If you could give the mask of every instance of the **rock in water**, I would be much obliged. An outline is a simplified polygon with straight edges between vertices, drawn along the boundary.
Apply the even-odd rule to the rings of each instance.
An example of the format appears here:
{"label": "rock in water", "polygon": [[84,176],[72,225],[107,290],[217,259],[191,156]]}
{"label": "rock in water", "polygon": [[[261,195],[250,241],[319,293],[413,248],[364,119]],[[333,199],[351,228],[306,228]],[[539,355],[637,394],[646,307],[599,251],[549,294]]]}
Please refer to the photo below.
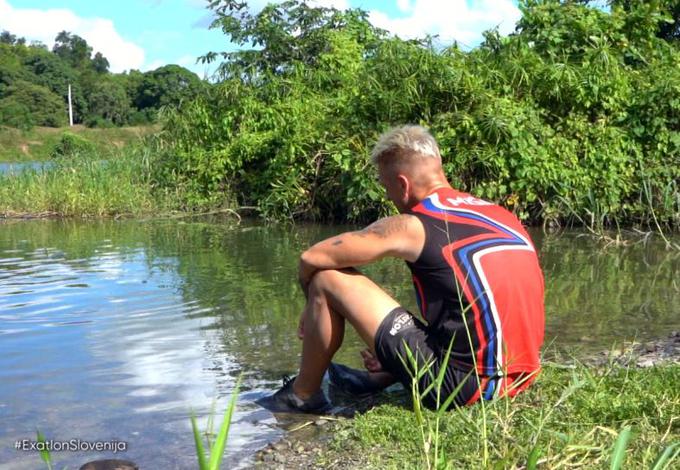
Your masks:
{"label": "rock in water", "polygon": [[81,466],[79,470],[139,470],[139,467],[134,463],[130,461],[121,460],[113,459],[108,459],[104,460],[91,461]]}

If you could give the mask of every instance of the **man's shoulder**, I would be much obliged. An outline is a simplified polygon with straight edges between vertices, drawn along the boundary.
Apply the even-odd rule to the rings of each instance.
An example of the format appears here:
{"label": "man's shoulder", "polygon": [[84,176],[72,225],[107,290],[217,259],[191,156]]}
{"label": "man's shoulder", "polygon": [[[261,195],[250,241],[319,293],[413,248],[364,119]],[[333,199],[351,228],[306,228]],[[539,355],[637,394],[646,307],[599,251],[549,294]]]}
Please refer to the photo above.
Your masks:
{"label": "man's shoulder", "polygon": [[358,232],[356,233],[359,235],[365,235],[370,234],[379,236],[381,238],[385,238],[391,235],[402,233],[406,233],[420,226],[422,226],[420,221],[412,214],[397,214],[379,219]]}
{"label": "man's shoulder", "polygon": [[414,214],[429,216],[429,220],[435,219],[443,221],[448,225],[454,224],[471,225],[485,225],[498,228],[504,227],[521,233],[526,238],[525,230],[519,218],[509,210],[496,203],[450,188],[443,188],[432,193],[412,209]]}

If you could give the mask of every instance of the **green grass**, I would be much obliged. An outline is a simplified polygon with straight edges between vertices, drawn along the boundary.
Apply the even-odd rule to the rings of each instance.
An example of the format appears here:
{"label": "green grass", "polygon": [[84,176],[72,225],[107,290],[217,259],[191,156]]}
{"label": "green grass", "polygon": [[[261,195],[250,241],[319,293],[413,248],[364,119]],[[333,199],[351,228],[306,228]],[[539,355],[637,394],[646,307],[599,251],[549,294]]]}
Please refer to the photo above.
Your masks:
{"label": "green grass", "polygon": [[191,422],[197,456],[199,470],[219,470],[223,458],[233,414],[235,408],[241,381],[241,377],[239,377],[233,390],[229,404],[225,410],[224,416],[217,435],[215,437],[212,432],[213,420],[213,414],[209,418],[208,430],[204,433],[209,453],[207,454],[204,446],[202,433],[198,429],[195,416],[192,411],[191,418]]}
{"label": "green grass", "polygon": [[88,128],[81,125],[71,127],[57,128],[37,127],[27,131],[0,126],[0,162],[42,161],[50,159],[50,154],[63,132],[67,131],[76,134],[93,143],[94,147],[100,154],[107,155],[119,151],[129,145],[139,142],[141,138],[154,132],[157,128],[149,126],[114,128]]}
{"label": "green grass", "polygon": [[[414,414],[411,403],[385,404],[342,424],[336,432],[332,443],[321,464],[341,459],[343,455],[359,456],[361,468],[671,468],[678,463],[680,433],[680,366],[674,365],[642,369],[617,368],[595,369],[580,365],[572,369],[547,364],[535,383],[526,391],[514,399],[500,399],[496,401],[439,414],[423,409]],[[486,439],[482,438],[484,427],[488,429]],[[439,455],[433,455],[436,441]],[[437,424],[437,436],[431,435]],[[435,439],[420,438],[429,435]]]}
{"label": "green grass", "polygon": [[117,157],[104,161],[98,153],[55,161],[55,166],[47,170],[28,170],[18,173],[0,174],[0,215],[9,216],[34,215],[77,216],[86,217],[105,217],[125,215],[137,215],[171,209],[174,203],[163,193],[154,190],[152,178],[152,163],[149,151],[142,148],[131,148],[121,152]]}

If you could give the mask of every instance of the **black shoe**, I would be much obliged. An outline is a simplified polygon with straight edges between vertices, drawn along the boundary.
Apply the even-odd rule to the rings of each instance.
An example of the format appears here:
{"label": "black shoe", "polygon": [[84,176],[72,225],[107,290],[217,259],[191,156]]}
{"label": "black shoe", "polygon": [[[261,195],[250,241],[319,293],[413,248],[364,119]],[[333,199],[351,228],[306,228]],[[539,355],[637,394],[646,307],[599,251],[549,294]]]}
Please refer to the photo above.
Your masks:
{"label": "black shoe", "polygon": [[386,388],[383,384],[377,382],[371,378],[369,372],[350,368],[341,364],[331,363],[328,369],[329,377],[331,384],[343,391],[355,395],[365,395],[378,392]]}
{"label": "black shoe", "polygon": [[280,412],[315,413],[320,414],[326,412],[331,406],[321,389],[313,396],[305,400],[301,399],[293,393],[293,385],[295,377],[283,376],[283,385],[275,394],[256,400],[259,405],[273,412]]}

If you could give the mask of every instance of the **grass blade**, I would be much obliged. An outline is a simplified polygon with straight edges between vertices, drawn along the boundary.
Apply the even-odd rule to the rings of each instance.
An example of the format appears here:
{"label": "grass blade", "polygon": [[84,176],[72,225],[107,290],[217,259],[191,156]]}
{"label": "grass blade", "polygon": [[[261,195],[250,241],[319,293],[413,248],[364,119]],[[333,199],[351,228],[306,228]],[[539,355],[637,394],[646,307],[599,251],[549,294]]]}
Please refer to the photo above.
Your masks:
{"label": "grass blade", "polygon": [[541,454],[541,452],[540,448],[536,445],[532,450],[529,455],[527,462],[527,467],[526,465],[527,470],[534,470],[537,468],[538,460]]}
{"label": "grass blade", "polygon": [[625,458],[625,452],[631,436],[631,427],[627,425],[621,432],[618,437],[613,450],[611,463],[610,470],[618,470],[620,469]]}
{"label": "grass blade", "polygon": [[438,412],[446,412],[451,404],[458,395],[463,386],[467,383],[467,381],[470,377],[475,371],[471,370],[468,373],[453,390],[441,406]]}
{"label": "grass blade", "polygon": [[222,459],[227,440],[232,417],[238,396],[238,391],[240,387],[241,379],[240,376],[232,393],[232,396],[222,421],[219,432],[211,449],[209,467],[210,470],[218,470]]}
{"label": "grass blade", "polygon": [[[51,456],[49,450],[45,447],[39,451],[42,460],[46,463],[49,470],[53,470]],[[45,446],[46,440],[43,434],[37,429],[37,441],[41,443]]]}
{"label": "grass blade", "polygon": [[196,418],[192,410],[191,417],[191,421],[194,438],[198,461],[199,467],[200,470],[208,470],[208,467],[206,459],[205,452],[200,433],[197,427]]}
{"label": "grass blade", "polygon": [[661,470],[666,469],[668,465],[680,455],[680,448],[678,443],[670,445],[666,447],[662,453],[658,456],[651,470]]}

